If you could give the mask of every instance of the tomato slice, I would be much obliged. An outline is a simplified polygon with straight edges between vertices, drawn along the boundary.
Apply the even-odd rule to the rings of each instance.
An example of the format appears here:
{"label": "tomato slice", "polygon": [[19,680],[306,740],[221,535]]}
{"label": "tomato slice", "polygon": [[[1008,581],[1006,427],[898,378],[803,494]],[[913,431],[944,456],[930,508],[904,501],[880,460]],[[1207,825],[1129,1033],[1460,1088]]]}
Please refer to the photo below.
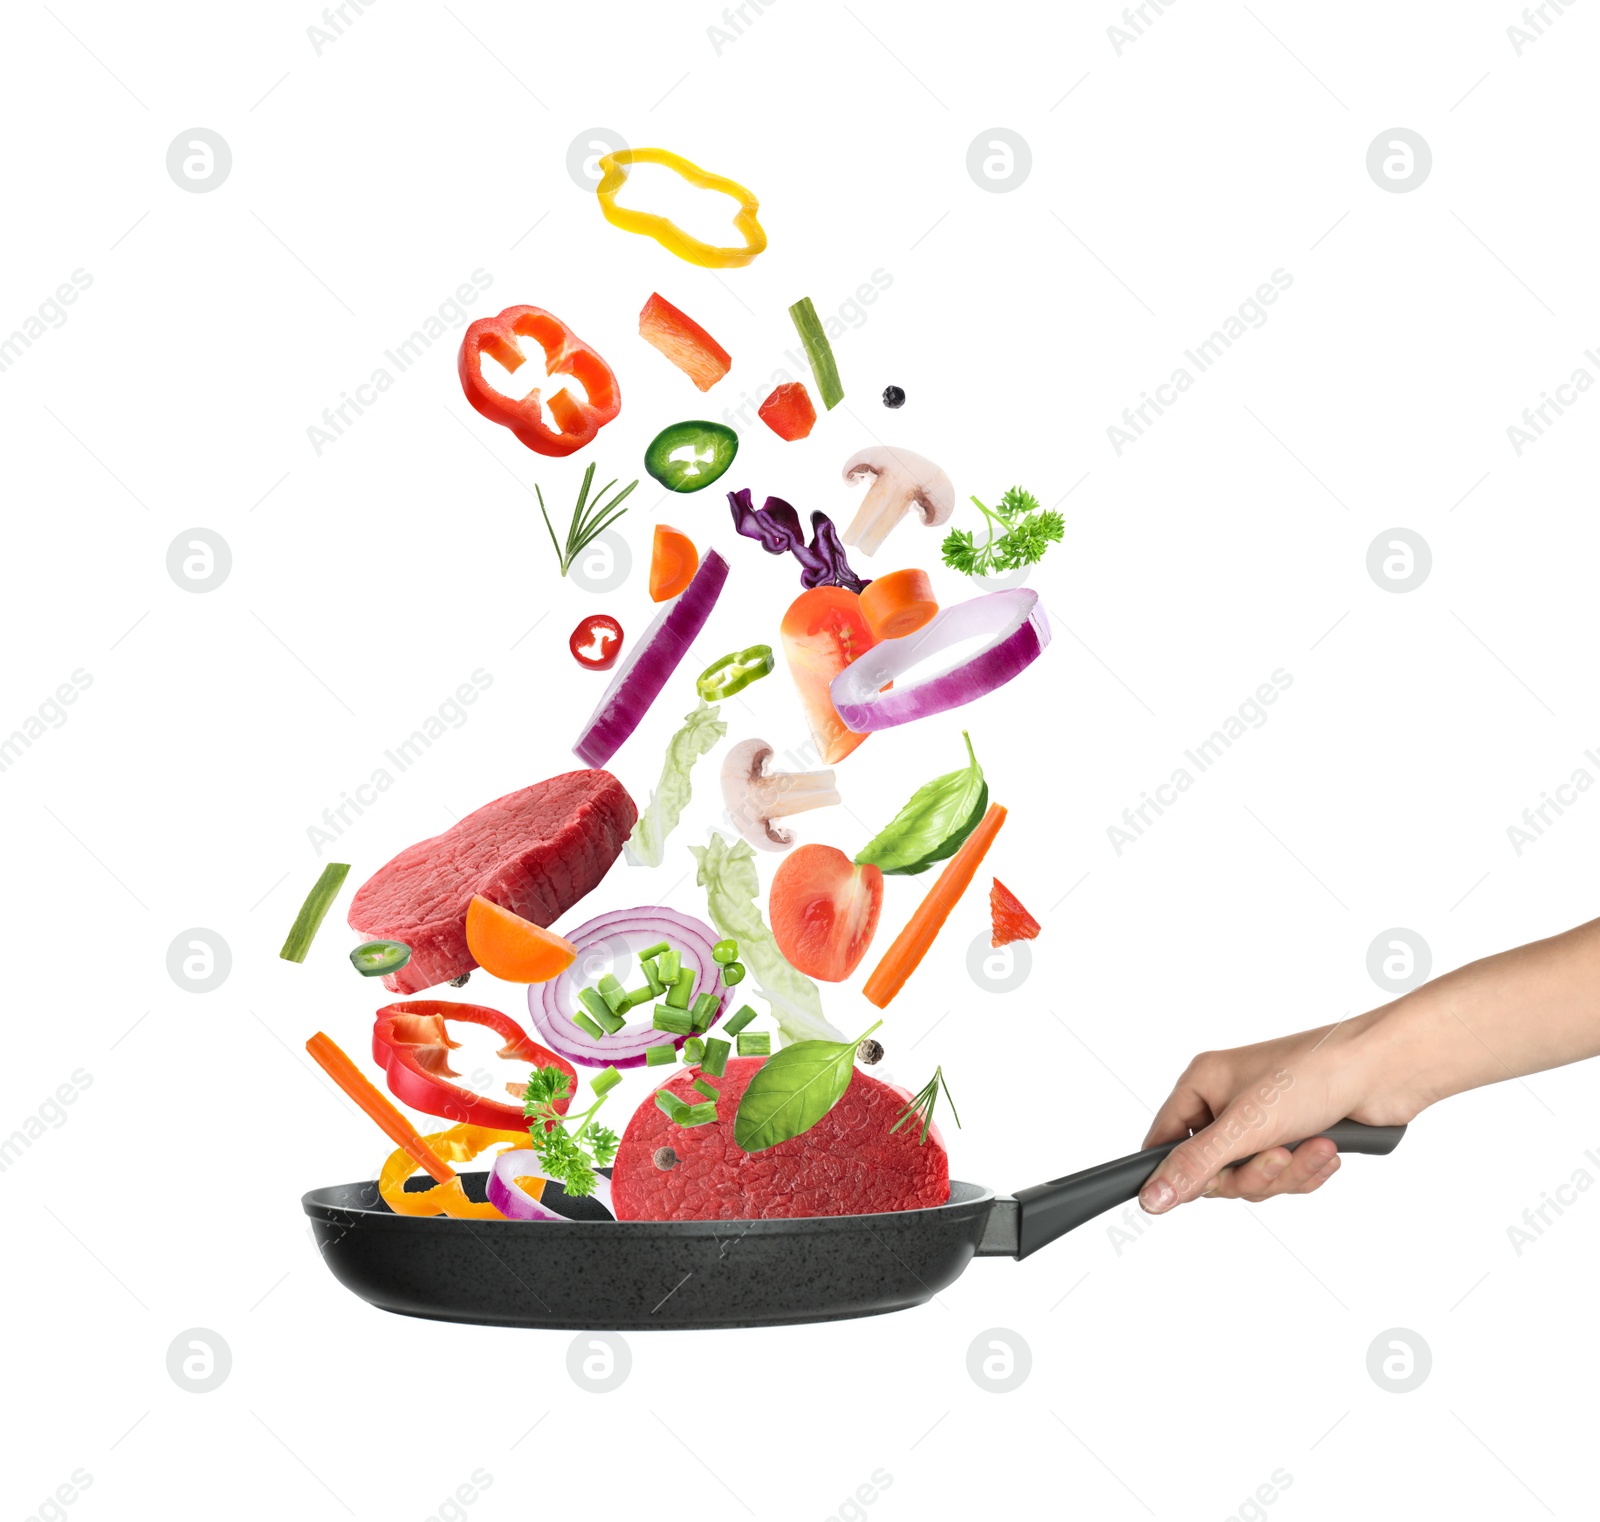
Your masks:
{"label": "tomato slice", "polygon": [[824,586],[804,591],[790,607],[779,626],[787,662],[804,707],[811,732],[824,762],[833,765],[848,756],[869,736],[848,730],[834,708],[828,689],[833,679],[848,665],[877,642],[862,611],[859,595],[839,586]]}
{"label": "tomato slice", "polygon": [[809,844],[793,849],[776,869],[769,897],[769,918],[778,948],[795,969],[817,980],[841,982],[853,973],[871,944],[881,913],[884,875],[876,865],[857,866],[840,851],[830,846]]}

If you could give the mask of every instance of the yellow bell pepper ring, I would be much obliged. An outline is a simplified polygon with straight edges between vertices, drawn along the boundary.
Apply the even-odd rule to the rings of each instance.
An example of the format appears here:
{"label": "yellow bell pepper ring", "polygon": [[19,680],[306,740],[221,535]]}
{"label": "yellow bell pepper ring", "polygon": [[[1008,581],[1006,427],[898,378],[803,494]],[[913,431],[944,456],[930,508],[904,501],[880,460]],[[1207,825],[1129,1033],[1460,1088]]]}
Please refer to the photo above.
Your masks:
{"label": "yellow bell pepper ring", "polygon": [[[759,200],[746,188],[730,179],[707,171],[665,148],[623,148],[603,155],[598,161],[603,176],[596,190],[602,213],[611,224],[625,231],[650,236],[670,252],[686,261],[709,269],[744,267],[766,248],[767,237],[758,220]],[[619,207],[615,199],[627,180],[629,167],[639,163],[659,165],[672,171],[695,187],[730,196],[739,206],[732,223],[745,240],[743,247],[712,246],[694,237],[662,215]]]}
{"label": "yellow bell pepper ring", "polygon": [[[503,1220],[503,1214],[488,1201],[474,1202],[467,1197],[459,1175],[424,1191],[407,1191],[404,1184],[419,1166],[404,1148],[395,1151],[383,1166],[378,1182],[380,1196],[396,1214],[427,1217],[443,1214],[452,1218],[475,1220]],[[527,1145],[527,1134],[464,1124],[422,1138],[438,1155],[453,1164],[468,1163],[492,1146],[504,1144],[513,1149]]]}

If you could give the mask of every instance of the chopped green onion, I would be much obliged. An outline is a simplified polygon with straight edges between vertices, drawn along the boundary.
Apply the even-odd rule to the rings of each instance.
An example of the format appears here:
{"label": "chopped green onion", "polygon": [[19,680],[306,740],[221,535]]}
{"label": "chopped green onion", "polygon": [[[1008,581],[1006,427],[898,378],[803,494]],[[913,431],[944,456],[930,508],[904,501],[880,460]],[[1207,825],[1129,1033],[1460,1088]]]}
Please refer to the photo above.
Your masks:
{"label": "chopped green onion", "polygon": [[653,1067],[675,1063],[677,1059],[677,1051],[674,1045],[668,1042],[648,1046],[645,1051],[646,1067]]}
{"label": "chopped green onion", "polygon": [[724,1033],[728,1035],[736,1035],[743,1030],[758,1017],[757,1013],[750,1005],[743,1005],[737,1012],[723,1023]]}
{"label": "chopped green onion", "polygon": [[626,990],[614,973],[607,973],[598,981],[598,992],[613,1013],[618,1013],[627,996]]}
{"label": "chopped green onion", "polygon": [[701,1062],[702,1072],[713,1077],[721,1077],[725,1075],[726,1063],[731,1050],[730,1042],[716,1038],[707,1038],[705,1042],[705,1051]]}
{"label": "chopped green onion", "polygon": [[663,940],[641,950],[638,954],[641,960],[656,958],[670,950],[669,943]]}
{"label": "chopped green onion", "polygon": [[706,1045],[704,1040],[697,1036],[691,1036],[684,1044],[683,1053],[684,1061],[690,1065],[700,1063],[705,1055]]}
{"label": "chopped green onion", "polygon": [[658,997],[664,993],[666,985],[660,978],[656,958],[646,958],[641,961],[641,969],[651,990],[653,996]]}
{"label": "chopped green onion", "polygon": [[742,963],[735,961],[724,965],[721,969],[721,977],[726,986],[733,986],[742,981],[746,975],[746,969]]}
{"label": "chopped green onion", "polygon": [[720,996],[709,992],[703,992],[696,998],[691,1008],[691,1027],[697,1032],[703,1032],[709,1028],[712,1018],[720,1007]]}
{"label": "chopped green onion", "polygon": [[601,1040],[605,1032],[592,1020],[580,1010],[573,1013],[572,1022],[595,1040]]}
{"label": "chopped green onion", "polygon": [[673,1121],[682,1124],[681,1118],[691,1108],[685,1102],[666,1089],[658,1089],[654,1096],[656,1104]]}
{"label": "chopped green onion", "polygon": [[349,864],[329,863],[324,868],[301,906],[280,952],[281,959],[302,963],[326,915],[350,870]]}
{"label": "chopped green onion", "polygon": [[691,968],[683,968],[672,981],[670,989],[666,996],[666,1003],[674,1008],[687,1010],[690,1006],[690,1000],[695,981],[695,971]]}
{"label": "chopped green onion", "polygon": [[742,1032],[737,1035],[738,1056],[769,1056],[771,1051],[771,1033],[766,1031],[759,1032]]}
{"label": "chopped green onion", "polygon": [[717,1105],[713,1102],[704,1102],[691,1105],[683,1104],[680,1112],[672,1117],[680,1127],[692,1127],[715,1122],[717,1118]]}
{"label": "chopped green onion", "polygon": [[724,965],[737,961],[738,951],[737,942],[731,938],[719,941],[712,947],[712,957],[715,963]]}
{"label": "chopped green onion", "polygon": [[692,1029],[692,1017],[687,1009],[679,1009],[663,1004],[657,1004],[653,1013],[652,1028],[667,1031],[679,1035],[689,1035]]}
{"label": "chopped green onion", "polygon": [[833,353],[824,328],[810,298],[806,297],[790,307],[789,312],[801,339],[826,410],[830,410],[842,399],[844,394]]}
{"label": "chopped green onion", "polygon": [[624,1014],[641,1005],[652,1001],[656,996],[655,992],[647,986],[642,988],[628,992],[617,1013]]}
{"label": "chopped green onion", "polygon": [[664,984],[670,985],[679,974],[682,964],[681,953],[670,949],[661,953],[657,959],[658,976]]}
{"label": "chopped green onion", "polygon": [[622,1075],[615,1066],[609,1066],[596,1075],[591,1081],[591,1089],[597,1097],[602,1097],[622,1082]]}
{"label": "chopped green onion", "polygon": [[626,1022],[612,1010],[609,1003],[601,993],[594,989],[582,989],[578,995],[579,1000],[592,1018],[605,1033],[615,1033],[623,1028]]}
{"label": "chopped green onion", "polygon": [[719,1096],[719,1090],[702,1076],[693,1079],[693,1087],[714,1102]]}

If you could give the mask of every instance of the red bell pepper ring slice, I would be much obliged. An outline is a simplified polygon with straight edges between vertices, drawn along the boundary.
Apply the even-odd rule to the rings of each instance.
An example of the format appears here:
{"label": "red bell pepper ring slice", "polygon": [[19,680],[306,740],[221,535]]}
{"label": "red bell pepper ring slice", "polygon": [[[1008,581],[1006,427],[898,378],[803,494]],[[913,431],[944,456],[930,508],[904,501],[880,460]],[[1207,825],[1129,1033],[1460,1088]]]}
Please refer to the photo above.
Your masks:
{"label": "red bell pepper ring slice", "polygon": [[[493,1008],[441,1000],[417,1000],[394,1003],[377,1011],[373,1031],[373,1058],[384,1072],[390,1092],[410,1107],[461,1124],[470,1124],[498,1130],[526,1130],[528,1124],[521,1107],[480,1096],[447,1080],[460,1076],[450,1068],[447,1054],[461,1044],[448,1037],[448,1020],[487,1026],[505,1041],[498,1055],[533,1067],[557,1067],[571,1079],[567,1096],[553,1107],[564,1115],[577,1086],[575,1069],[566,1060],[532,1040],[516,1022]],[[524,1085],[507,1083],[507,1091],[518,1097]]]}
{"label": "red bell pepper ring slice", "polygon": [[[601,428],[620,412],[620,391],[615,374],[599,354],[553,314],[535,306],[517,306],[473,322],[465,332],[458,357],[458,371],[466,399],[483,417],[510,429],[524,445],[539,454],[556,457],[568,456],[591,442]],[[564,387],[550,397],[547,405],[558,426],[554,431],[542,419],[540,388],[534,387],[524,398],[510,398],[490,385],[482,374],[481,356],[485,353],[513,373],[525,362],[522,338],[532,339],[544,351],[546,375],[570,375],[582,385],[586,399],[579,401]]]}

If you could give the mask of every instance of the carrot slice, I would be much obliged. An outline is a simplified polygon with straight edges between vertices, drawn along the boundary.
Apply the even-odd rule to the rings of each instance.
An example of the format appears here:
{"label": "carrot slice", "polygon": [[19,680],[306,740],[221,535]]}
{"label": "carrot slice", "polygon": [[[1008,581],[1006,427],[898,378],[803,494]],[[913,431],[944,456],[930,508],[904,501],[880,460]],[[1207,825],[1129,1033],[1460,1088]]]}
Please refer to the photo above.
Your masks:
{"label": "carrot slice", "polygon": [[699,555],[691,539],[682,532],[664,524],[658,524],[654,532],[649,584],[652,601],[661,602],[677,596],[688,586],[698,568]]}
{"label": "carrot slice", "polygon": [[923,570],[912,568],[887,573],[872,580],[861,592],[861,609],[875,637],[880,640],[907,635],[929,623],[938,611],[929,578]]}
{"label": "carrot slice", "polygon": [[409,1121],[357,1068],[345,1052],[320,1030],[305,1043],[307,1051],[353,1102],[377,1124],[390,1139],[441,1185],[455,1178],[454,1170],[432,1149]]}
{"label": "carrot slice", "polygon": [[517,915],[477,894],[473,896],[466,916],[466,936],[470,954],[485,971],[506,981],[526,984],[546,982],[562,973],[574,962],[579,948],[559,935]]}
{"label": "carrot slice", "polygon": [[877,1008],[885,1008],[915,971],[968,886],[1006,818],[1007,810],[999,804],[991,804],[979,824],[944,868],[936,882],[864,984],[862,993]]}

